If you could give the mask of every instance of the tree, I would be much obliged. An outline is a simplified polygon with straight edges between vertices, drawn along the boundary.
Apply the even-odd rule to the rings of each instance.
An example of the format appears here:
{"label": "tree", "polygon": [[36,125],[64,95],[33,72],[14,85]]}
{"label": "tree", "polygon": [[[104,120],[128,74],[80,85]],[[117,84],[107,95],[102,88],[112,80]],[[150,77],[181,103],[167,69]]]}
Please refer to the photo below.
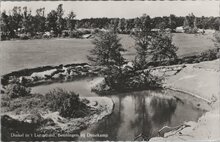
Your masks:
{"label": "tree", "polygon": [[123,18],[119,20],[118,27],[118,31],[122,32],[123,33],[126,27],[125,26],[126,22],[124,18]]}
{"label": "tree", "polygon": [[162,30],[152,38],[151,43],[149,47],[149,54],[153,55],[152,56],[151,60],[154,61],[158,61],[160,62],[166,60],[172,59],[176,59],[177,57],[176,52],[178,48],[172,43],[172,36],[168,33],[167,33]]}
{"label": "tree", "polygon": [[153,33],[151,32],[152,28],[151,24],[150,17],[146,15],[143,15],[140,19],[136,18],[135,27],[139,30],[135,32],[133,37],[136,43],[135,44],[137,52],[137,55],[135,57],[134,63],[137,68],[145,68],[146,64],[147,64],[148,52],[148,48],[150,44],[150,39],[151,41],[152,35]]}
{"label": "tree", "polygon": [[143,14],[141,18],[140,19],[140,23],[139,28],[144,32],[148,32],[149,33],[152,29],[153,28],[152,21],[149,15]]}
{"label": "tree", "polygon": [[36,32],[44,32],[46,29],[45,25],[46,23],[46,19],[44,15],[45,11],[45,8],[40,8],[36,10],[35,23],[34,21],[35,25],[35,28],[33,29],[36,29]]}
{"label": "tree", "polygon": [[177,19],[175,15],[171,14],[169,18],[169,26],[172,31],[174,31],[175,28],[176,30],[177,25],[176,21]]}
{"label": "tree", "polygon": [[76,15],[75,14],[72,10],[68,15],[67,20],[67,27],[71,32],[75,27],[75,23],[74,19]]}
{"label": "tree", "polygon": [[57,35],[58,32],[57,27],[56,20],[57,22],[57,12],[54,10],[53,10],[49,13],[48,13],[46,21],[46,26],[48,31],[53,30],[56,35]]}
{"label": "tree", "polygon": [[21,22],[22,28],[22,33],[27,33],[25,34],[29,33],[33,35],[35,31],[34,26],[33,17],[31,13],[31,10],[29,11],[28,12],[27,7],[23,7],[22,24]]}
{"label": "tree", "polygon": [[115,65],[120,66],[124,63],[124,59],[121,54],[122,51],[125,51],[120,43],[120,39],[118,37],[116,33],[112,32],[99,32],[96,36],[94,40],[91,42],[95,45],[94,49],[90,50],[90,56],[87,56],[88,60],[97,65],[110,67],[108,66]]}
{"label": "tree", "polygon": [[118,17],[117,19],[112,19],[110,22],[110,27],[109,27],[113,32],[117,33],[117,29],[119,21]]}
{"label": "tree", "polygon": [[10,24],[9,26],[8,16],[5,11],[1,13],[0,25],[2,33],[1,34],[1,38],[0,36],[1,40],[6,40],[6,38],[7,38],[10,31]]}
{"label": "tree", "polygon": [[157,30],[158,29],[161,29],[162,30],[166,28],[167,26],[165,22],[164,21],[159,23],[156,25]]}
{"label": "tree", "polygon": [[184,25],[185,27],[188,26],[191,28],[197,27],[196,26],[196,18],[194,14],[192,13],[190,14],[189,15],[185,17]]}
{"label": "tree", "polygon": [[13,9],[11,14],[9,14],[9,16],[7,18],[8,23],[9,27],[8,25],[9,31],[9,37],[12,38],[16,37],[16,34],[19,28],[20,29],[22,26],[22,20],[21,9],[20,7],[16,7],[16,5]]}
{"label": "tree", "polygon": [[216,30],[220,30],[220,18],[216,18],[214,22],[214,27]]}
{"label": "tree", "polygon": [[134,19],[127,19],[125,25],[125,29],[127,33],[133,29],[134,27]]}
{"label": "tree", "polygon": [[140,69],[146,68],[148,67],[148,63],[154,61],[159,61],[167,59],[172,59],[172,58],[176,59],[176,52],[177,48],[172,44],[172,39],[170,35],[170,33],[166,33],[164,29],[161,28],[160,31],[156,32],[153,32],[152,29],[153,28],[150,24],[151,22],[150,18],[144,17],[141,18],[142,24],[141,25],[140,31],[139,31],[135,33],[134,37],[136,44],[137,55],[135,57],[134,63],[137,69],[138,68],[142,68]]}
{"label": "tree", "polygon": [[[103,71],[104,76],[105,80],[105,85],[109,86],[111,89],[115,89],[118,90],[123,83],[125,79],[122,72],[122,66],[124,63],[124,59],[121,54],[122,51],[125,51],[120,43],[120,40],[115,32],[111,31],[109,32],[99,32],[96,36],[92,43],[95,45],[94,49],[90,50],[90,56],[88,56],[88,60],[96,64],[94,65],[99,65],[105,67]],[[103,90],[98,90],[101,91]]]}
{"label": "tree", "polygon": [[207,25],[208,19],[203,16],[199,18],[197,18],[197,21],[196,26],[201,29],[205,29]]}
{"label": "tree", "polygon": [[64,13],[64,11],[62,7],[62,4],[59,4],[57,10],[57,21],[56,19],[57,30],[58,34],[61,34],[63,29],[64,29],[64,21],[62,17]]}
{"label": "tree", "polygon": [[184,23],[184,27],[187,33],[196,33],[197,31],[197,19],[193,13],[189,14],[189,15],[185,17]]}

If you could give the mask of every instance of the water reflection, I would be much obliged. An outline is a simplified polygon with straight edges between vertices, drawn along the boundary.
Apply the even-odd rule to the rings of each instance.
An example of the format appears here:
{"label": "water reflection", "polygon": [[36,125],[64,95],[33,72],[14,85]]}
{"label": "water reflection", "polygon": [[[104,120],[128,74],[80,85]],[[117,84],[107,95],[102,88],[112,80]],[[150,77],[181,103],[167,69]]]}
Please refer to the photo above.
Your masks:
{"label": "water reflection", "polygon": [[154,123],[155,124],[164,124],[168,122],[169,123],[170,123],[172,115],[173,115],[177,106],[177,103],[175,99],[173,98],[169,99],[165,99],[157,97],[153,97],[151,100],[150,105],[153,110],[154,114],[153,112],[152,120]]}
{"label": "water reflection", "polygon": [[[184,121],[175,121],[175,119],[179,119],[179,117],[185,117],[180,119],[187,121],[192,120],[197,120],[200,115],[201,117],[202,112],[194,109],[192,105],[180,103],[175,98],[171,97],[167,98],[168,97],[155,97],[157,96],[161,96],[162,92],[152,92],[157,95],[151,95],[152,91],[142,91],[138,92],[118,94],[110,96],[113,100],[115,104],[115,106],[112,114],[106,118],[84,130],[80,133],[101,134],[107,134],[109,137],[95,137],[79,138],[79,140],[133,140],[138,135],[142,133],[144,135],[141,137],[147,140],[154,136],[157,131],[165,125],[172,126],[177,126]],[[187,117],[182,116],[181,111],[175,111],[178,110],[183,110],[184,108],[191,109],[187,115],[187,110],[184,115]],[[192,115],[193,117],[189,116],[193,113],[197,115]]]}
{"label": "water reflection", "polygon": [[146,99],[148,99],[148,98],[142,95],[140,96],[138,96],[134,97],[135,103],[135,109],[134,107],[136,117],[135,117],[133,121],[130,122],[131,129],[136,129],[135,135],[133,138],[133,140],[135,136],[140,135],[138,134],[143,134],[143,138],[146,139],[148,138],[151,132],[152,126],[151,122],[150,122],[148,110],[149,109]]}
{"label": "water reflection", "polygon": [[[93,136],[84,138],[79,136],[78,140],[100,140],[98,141],[107,140],[134,140],[134,138],[140,134],[143,134],[143,136],[136,140],[147,140],[157,135],[157,131],[161,128],[166,125],[171,127],[180,125],[185,121],[197,121],[200,116],[205,112],[199,109],[193,105],[189,98],[184,97],[180,100],[170,96],[186,96],[182,94],[183,93],[167,90],[155,90],[151,91],[141,91],[115,94],[107,97],[112,98],[115,104],[114,109],[111,115],[91,126],[85,130],[81,131],[81,134],[105,134],[109,137],[99,137]],[[48,85],[34,87],[31,91],[39,93],[44,93],[55,88],[60,88],[64,89],[68,91],[74,91],[84,97],[91,96],[97,96],[97,94],[91,92],[91,87],[94,81],[95,82],[100,78],[96,78],[92,79],[79,80],[74,82],[60,83],[56,83]]]}

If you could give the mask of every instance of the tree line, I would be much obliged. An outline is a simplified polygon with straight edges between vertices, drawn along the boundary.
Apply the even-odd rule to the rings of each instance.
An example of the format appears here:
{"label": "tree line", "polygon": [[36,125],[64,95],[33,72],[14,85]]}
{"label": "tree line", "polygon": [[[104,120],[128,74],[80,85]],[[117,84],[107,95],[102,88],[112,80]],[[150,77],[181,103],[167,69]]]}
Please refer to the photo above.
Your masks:
{"label": "tree line", "polygon": [[[19,34],[26,34],[31,37],[34,37],[38,35],[42,36],[42,33],[49,32],[53,31],[53,35],[56,37],[62,36],[62,32],[65,30],[69,31],[73,31],[80,28],[95,29],[95,28],[100,29],[112,29],[117,32],[125,34],[130,33],[133,29],[138,28],[141,23],[141,17],[134,18],[130,19],[120,18],[91,18],[83,19],[79,20],[75,18],[76,16],[74,12],[72,11],[67,14],[67,16],[64,16],[64,12],[63,5],[59,4],[55,10],[51,10],[48,14],[45,14],[45,8],[40,8],[36,10],[36,14],[33,16],[32,11],[25,7],[19,7],[15,6],[8,14],[4,10],[1,14],[0,24],[1,28],[1,38],[6,39],[17,38]],[[183,26],[194,27],[202,29],[219,29],[220,21],[219,17],[197,17],[192,14],[190,14],[184,17],[179,17],[172,14],[169,16],[158,17],[150,18],[150,25],[154,28],[158,29],[163,28],[170,28],[173,32],[176,27]]]}

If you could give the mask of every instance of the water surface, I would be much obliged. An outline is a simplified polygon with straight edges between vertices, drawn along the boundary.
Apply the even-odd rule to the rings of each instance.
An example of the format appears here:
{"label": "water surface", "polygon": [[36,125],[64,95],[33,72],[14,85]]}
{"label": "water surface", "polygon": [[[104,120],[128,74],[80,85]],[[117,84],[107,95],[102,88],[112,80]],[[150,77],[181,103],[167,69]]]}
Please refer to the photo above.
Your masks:
{"label": "water surface", "polygon": [[[202,115],[205,111],[198,108],[198,106],[194,105],[190,96],[184,97],[186,94],[169,90],[149,90],[147,91],[139,91],[133,92],[112,94],[107,96],[113,99],[115,105],[112,114],[97,123],[92,125],[86,129],[81,131],[81,135],[89,135],[85,138],[79,136],[78,140],[130,140],[135,140],[133,139],[142,132],[145,136],[145,141],[152,137],[156,136],[158,130],[164,126],[168,126],[173,127],[182,124],[186,121],[197,121]],[[55,88],[62,88],[69,91],[74,91],[80,94],[80,96],[98,96],[90,91],[92,84],[95,81],[100,78],[96,78],[92,79],[90,78],[72,82],[62,83],[56,83],[48,85],[33,87],[32,92],[45,93]],[[173,96],[178,96],[178,100],[176,97]],[[103,136],[98,136],[98,134]]]}
{"label": "water surface", "polygon": [[109,137],[101,137],[97,136],[84,138],[80,137],[79,140],[124,140],[122,141],[130,140],[134,140],[135,137],[142,133],[145,135],[145,141],[156,135],[159,129],[160,129],[164,126],[168,126],[172,127],[177,126],[181,124],[185,121],[197,121],[199,117],[201,117],[204,112],[196,107],[191,102],[186,100],[178,101],[173,97],[170,97],[171,93],[177,93],[173,91],[164,90],[166,91],[144,91],[124,93],[112,95],[110,96],[113,100],[115,104],[114,109],[112,114],[99,122],[82,131],[81,133],[86,135],[91,134],[103,134]]}

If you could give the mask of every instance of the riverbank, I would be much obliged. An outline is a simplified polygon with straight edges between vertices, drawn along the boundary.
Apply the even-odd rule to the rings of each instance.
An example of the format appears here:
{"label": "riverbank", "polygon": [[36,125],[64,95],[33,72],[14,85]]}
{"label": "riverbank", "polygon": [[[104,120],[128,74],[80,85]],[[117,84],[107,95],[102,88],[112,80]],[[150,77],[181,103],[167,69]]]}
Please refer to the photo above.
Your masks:
{"label": "riverbank", "polygon": [[220,139],[220,102],[219,93],[220,89],[219,85],[220,81],[220,75],[219,58],[218,60],[203,62],[195,64],[186,64],[186,67],[182,69],[179,73],[171,76],[166,76],[164,87],[174,89],[172,90],[182,91],[201,99],[206,100],[209,105],[211,106],[211,110],[206,113],[196,122],[185,122],[191,126],[184,129],[165,133],[164,137],[157,137],[150,139],[150,142],[167,141],[193,141],[197,140],[202,141],[219,141]]}
{"label": "riverbank", "polygon": [[79,131],[97,122],[107,116],[111,114],[113,110],[114,104],[111,98],[103,97],[80,97],[81,102],[85,103],[87,107],[89,107],[90,112],[87,112],[85,117],[70,118],[62,117],[58,111],[50,111],[48,108],[44,109],[40,107],[31,109],[29,109],[27,104],[32,100],[38,98],[32,98],[30,99],[26,98],[26,99],[19,101],[20,97],[16,100],[11,100],[13,104],[19,106],[10,111],[6,110],[10,108],[4,107],[1,109],[2,135],[2,140],[8,141],[15,140],[15,141],[19,140],[45,140],[49,138],[43,139],[43,137],[36,137],[34,136],[29,138],[27,137],[12,136],[11,134],[19,132],[19,134],[31,134],[35,133],[36,134],[53,135],[53,137],[50,137],[50,140],[58,140],[60,134],[64,134],[68,135],[63,139],[67,139],[69,138],[68,134],[78,134],[78,130]]}

